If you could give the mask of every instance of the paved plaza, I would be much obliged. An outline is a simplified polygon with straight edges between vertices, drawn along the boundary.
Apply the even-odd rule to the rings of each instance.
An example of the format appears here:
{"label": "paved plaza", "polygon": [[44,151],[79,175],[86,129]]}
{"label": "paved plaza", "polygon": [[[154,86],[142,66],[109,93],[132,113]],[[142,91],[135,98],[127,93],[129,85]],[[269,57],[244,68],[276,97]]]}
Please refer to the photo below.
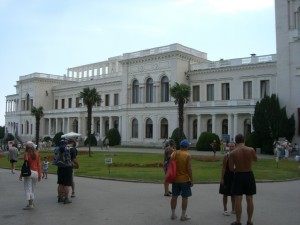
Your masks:
{"label": "paved plaza", "polygon": [[[170,220],[170,197],[163,197],[163,184],[125,182],[95,179],[80,177],[75,178],[77,187],[76,194],[72,204],[65,205],[57,202],[56,193],[56,175],[49,175],[48,180],[43,180],[37,184],[35,206],[35,210],[25,211],[21,209],[27,203],[24,198],[23,182],[18,180],[18,174],[11,174],[10,170],[4,169],[0,169],[0,220],[2,225],[51,225],[55,224],[60,225],[66,224],[79,225],[92,224],[115,225],[153,225],[180,224],[185,223],[189,224],[218,225],[228,225],[236,219],[232,215],[226,217],[222,215],[222,196],[218,194],[218,184],[197,184],[192,188],[193,194],[189,201],[188,214],[193,218],[189,221],[182,222],[178,220],[174,221]],[[255,211],[253,220],[255,225],[266,225],[299,224],[300,220],[300,180],[295,181],[268,183],[257,183],[258,192],[254,199],[255,207]],[[246,220],[245,215],[246,211],[244,203],[244,208],[242,220],[244,225]],[[176,213],[180,215],[180,207],[181,199],[179,199],[179,206]]]}

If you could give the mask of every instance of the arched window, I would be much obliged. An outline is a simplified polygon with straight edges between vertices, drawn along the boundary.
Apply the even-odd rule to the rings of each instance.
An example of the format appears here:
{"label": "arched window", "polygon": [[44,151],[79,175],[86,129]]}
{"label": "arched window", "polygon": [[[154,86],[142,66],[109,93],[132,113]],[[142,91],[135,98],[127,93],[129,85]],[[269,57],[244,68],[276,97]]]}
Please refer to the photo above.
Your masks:
{"label": "arched window", "polygon": [[148,78],[146,82],[146,102],[149,103],[153,102],[153,80],[152,78]]}
{"label": "arched window", "polygon": [[246,119],[244,122],[244,137],[246,138],[251,132],[251,120],[250,119]]}
{"label": "arched window", "polygon": [[28,93],[26,96],[26,110],[30,110],[30,97]]}
{"label": "arched window", "polygon": [[228,120],[226,119],[225,118],[222,122],[222,134],[228,134]]}
{"label": "arched window", "polygon": [[207,122],[207,132],[211,132],[212,134],[212,119],[209,119]]}
{"label": "arched window", "polygon": [[118,120],[114,120],[114,128],[117,129],[118,129],[119,125]]}
{"label": "arched window", "polygon": [[29,123],[30,122],[26,121],[26,134],[29,134]]}
{"label": "arched window", "polygon": [[109,130],[109,121],[107,119],[105,122],[105,136]]}
{"label": "arched window", "polygon": [[196,118],[193,122],[193,139],[197,139],[197,120]]}
{"label": "arched window", "polygon": [[132,122],[132,138],[138,138],[138,120],[137,119],[133,119]]}
{"label": "arched window", "polygon": [[97,120],[96,125],[96,133],[100,134],[100,120]]}
{"label": "arched window", "polygon": [[153,124],[151,119],[149,117],[146,121],[146,138],[152,138],[153,136]]}
{"label": "arched window", "polygon": [[161,120],[161,130],[160,128],[161,132],[161,138],[168,138],[168,120],[164,118]]}
{"label": "arched window", "polygon": [[138,80],[134,80],[132,86],[132,103],[138,103],[139,101],[139,84]]}
{"label": "arched window", "polygon": [[161,80],[161,102],[168,102],[169,100],[169,81],[168,77],[164,76]]}
{"label": "arched window", "polygon": [[78,121],[79,120],[75,119],[72,124],[72,130],[77,133],[78,133]]}

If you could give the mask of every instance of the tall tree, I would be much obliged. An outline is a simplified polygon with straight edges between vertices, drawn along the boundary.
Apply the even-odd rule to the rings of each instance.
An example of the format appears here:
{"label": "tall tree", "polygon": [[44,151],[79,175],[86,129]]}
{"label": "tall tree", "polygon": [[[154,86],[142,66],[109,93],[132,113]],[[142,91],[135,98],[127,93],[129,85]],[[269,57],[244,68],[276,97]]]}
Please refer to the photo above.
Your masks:
{"label": "tall tree", "polygon": [[36,121],[36,124],[35,129],[36,133],[35,137],[37,146],[39,146],[39,137],[40,125],[40,121],[41,119],[44,115],[43,111],[43,107],[41,106],[37,107],[33,106],[31,110],[31,115],[35,117]]}
{"label": "tall tree", "polygon": [[267,153],[273,153],[272,145],[275,140],[278,140],[279,137],[284,137],[288,140],[291,141],[295,133],[295,122],[294,115],[288,118],[285,107],[281,108],[280,106],[278,97],[274,93],[271,97],[267,96],[260,101],[256,103],[255,110],[253,118],[253,125],[256,139],[257,143],[261,146],[263,151]]}
{"label": "tall tree", "polygon": [[79,97],[83,99],[83,103],[87,106],[88,119],[87,122],[89,145],[89,157],[91,157],[91,125],[92,113],[92,109],[95,104],[99,102],[101,102],[101,97],[95,88],[90,89],[89,87],[85,88],[80,92]]}
{"label": "tall tree", "polygon": [[191,91],[190,86],[189,86],[185,84],[179,84],[176,82],[170,89],[170,93],[171,95],[174,99],[175,104],[179,105],[178,106],[178,112],[179,130],[179,138],[181,141],[184,137],[183,127],[184,121],[184,104],[188,103],[191,93]]}

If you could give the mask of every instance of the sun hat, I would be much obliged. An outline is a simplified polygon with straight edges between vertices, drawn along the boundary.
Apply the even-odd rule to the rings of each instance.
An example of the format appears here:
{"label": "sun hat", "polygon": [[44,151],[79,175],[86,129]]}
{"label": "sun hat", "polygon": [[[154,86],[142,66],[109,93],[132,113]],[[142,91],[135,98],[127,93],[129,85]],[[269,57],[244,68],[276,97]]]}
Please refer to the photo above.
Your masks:
{"label": "sun hat", "polygon": [[180,143],[180,147],[188,147],[192,144],[186,139],[183,139]]}
{"label": "sun hat", "polygon": [[36,149],[37,147],[38,146],[31,141],[27,141],[25,145],[26,147]]}

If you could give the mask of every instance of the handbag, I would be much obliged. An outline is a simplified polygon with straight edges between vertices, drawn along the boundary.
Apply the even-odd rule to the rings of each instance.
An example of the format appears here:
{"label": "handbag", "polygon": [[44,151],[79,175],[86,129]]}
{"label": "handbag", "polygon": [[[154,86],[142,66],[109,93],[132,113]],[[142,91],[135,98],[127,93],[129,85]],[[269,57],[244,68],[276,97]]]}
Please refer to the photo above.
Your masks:
{"label": "handbag", "polygon": [[30,166],[28,160],[24,160],[21,171],[21,175],[22,177],[26,177],[31,176],[31,171]]}
{"label": "handbag", "polygon": [[176,175],[176,159],[175,161],[176,152],[172,153],[175,154],[170,158],[172,158],[169,164],[166,175],[166,182],[171,183],[173,183],[175,181]]}

